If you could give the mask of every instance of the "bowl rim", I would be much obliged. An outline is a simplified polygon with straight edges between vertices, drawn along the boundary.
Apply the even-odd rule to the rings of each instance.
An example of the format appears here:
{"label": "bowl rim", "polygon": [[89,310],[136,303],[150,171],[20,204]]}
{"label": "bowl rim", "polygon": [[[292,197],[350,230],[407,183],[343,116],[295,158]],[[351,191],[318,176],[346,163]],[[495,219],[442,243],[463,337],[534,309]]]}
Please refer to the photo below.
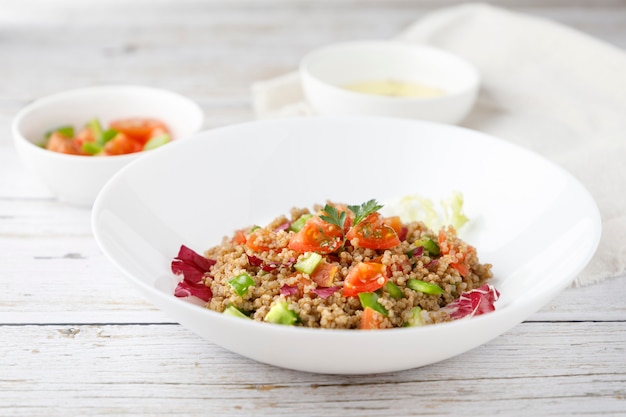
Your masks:
{"label": "bowl rim", "polygon": [[[446,101],[456,97],[470,93],[478,89],[481,83],[480,73],[474,65],[464,58],[447,50],[430,45],[415,43],[403,40],[356,40],[327,44],[314,49],[303,56],[300,60],[298,70],[303,83],[308,79],[331,91],[335,94],[340,94],[348,97],[384,103],[397,102],[423,102]],[[388,96],[359,92],[346,89],[326,81],[312,73],[309,67],[313,60],[333,50],[345,48],[364,48],[369,47],[395,48],[402,48],[416,52],[425,51],[430,54],[434,54],[456,61],[471,78],[471,82],[454,92],[432,97],[420,97]]]}
{"label": "bowl rim", "polygon": [[56,101],[80,96],[93,93],[123,91],[130,92],[168,95],[172,98],[188,103],[190,109],[194,112],[198,119],[198,125],[192,134],[201,130],[204,122],[204,114],[202,108],[192,99],[184,95],[174,91],[162,88],[144,85],[134,84],[100,84],[57,91],[34,99],[16,113],[11,122],[11,130],[14,144],[18,145],[22,145],[35,152],[48,155],[53,158],[57,158],[61,160],[84,160],[88,159],[94,161],[115,160],[119,161],[130,160],[141,154],[140,152],[118,155],[109,155],[105,158],[95,158],[90,155],[76,155],[50,151],[43,148],[23,135],[20,129],[21,122],[35,110],[55,103]]}

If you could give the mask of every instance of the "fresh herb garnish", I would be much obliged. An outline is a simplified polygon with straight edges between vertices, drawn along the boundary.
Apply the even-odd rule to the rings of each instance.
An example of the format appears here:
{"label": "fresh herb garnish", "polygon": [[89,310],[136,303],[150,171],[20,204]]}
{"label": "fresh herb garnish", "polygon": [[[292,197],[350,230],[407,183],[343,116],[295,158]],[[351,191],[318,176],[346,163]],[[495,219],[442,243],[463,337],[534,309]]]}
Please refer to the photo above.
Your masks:
{"label": "fresh herb garnish", "polygon": [[[325,214],[318,216],[323,220],[330,224],[337,226],[342,232],[342,242],[341,249],[345,245],[346,239],[346,235],[344,226],[348,214],[344,211],[339,212],[333,205],[326,204],[323,210]],[[356,226],[371,214],[376,212],[383,207],[374,199],[373,199],[359,205],[348,205],[348,209],[353,213],[355,217],[353,221],[352,227]]]}
{"label": "fresh herb garnish", "polygon": [[348,207],[355,215],[353,226],[358,224],[371,214],[374,213],[383,207],[383,205],[379,205],[375,198],[364,203],[359,206],[355,205],[349,206]]}
{"label": "fresh herb garnish", "polygon": [[324,215],[320,215],[320,218],[325,221],[338,227],[343,230],[345,222],[347,215],[345,211],[343,211],[340,214],[336,208],[328,204],[326,204],[323,210],[326,214]]}

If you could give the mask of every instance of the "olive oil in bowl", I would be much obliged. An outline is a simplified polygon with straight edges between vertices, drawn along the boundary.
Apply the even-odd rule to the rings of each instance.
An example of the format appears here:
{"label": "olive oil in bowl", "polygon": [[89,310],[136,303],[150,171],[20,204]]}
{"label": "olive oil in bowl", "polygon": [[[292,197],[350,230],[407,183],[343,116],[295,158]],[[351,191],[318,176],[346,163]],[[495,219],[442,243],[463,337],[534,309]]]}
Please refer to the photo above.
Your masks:
{"label": "olive oil in bowl", "polygon": [[389,80],[375,80],[371,81],[366,81],[345,85],[344,88],[348,90],[360,93],[394,97],[419,98],[429,98],[442,96],[446,93],[438,88],[418,83]]}

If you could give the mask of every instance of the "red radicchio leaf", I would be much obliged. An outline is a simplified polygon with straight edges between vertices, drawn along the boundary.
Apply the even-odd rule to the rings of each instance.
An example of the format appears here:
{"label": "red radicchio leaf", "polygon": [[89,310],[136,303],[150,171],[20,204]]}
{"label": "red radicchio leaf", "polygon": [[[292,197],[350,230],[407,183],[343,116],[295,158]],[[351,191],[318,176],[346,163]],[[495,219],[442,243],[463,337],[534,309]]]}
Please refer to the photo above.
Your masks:
{"label": "red radicchio leaf", "polygon": [[262,266],[262,270],[266,272],[270,272],[280,267],[280,263],[270,262],[272,263],[267,263]]}
{"label": "red radicchio leaf", "polygon": [[313,293],[324,299],[327,298],[336,292],[341,288],[339,287],[321,287],[312,290]]}
{"label": "red radicchio leaf", "polygon": [[172,260],[171,267],[172,272],[177,275],[183,275],[183,280],[179,282],[174,291],[174,296],[181,297],[195,296],[205,301],[209,301],[212,295],[211,289],[203,283],[203,278],[208,275],[210,269],[217,261],[208,259],[200,255],[186,246],[181,245],[177,257]]}
{"label": "red radicchio leaf", "polygon": [[411,251],[411,257],[420,257],[423,255],[424,251],[424,247],[422,246],[418,246]]}
{"label": "red radicchio leaf", "polygon": [[194,265],[199,269],[205,272],[209,272],[210,268],[217,262],[215,260],[209,259],[197,253],[184,245],[181,245],[178,255],[175,259],[177,259],[186,263]]}
{"label": "red radicchio leaf", "polygon": [[[260,266],[263,271],[270,272],[280,267],[282,264],[275,262],[266,262],[259,258],[255,256],[251,255],[247,255],[250,265],[256,267]],[[286,264],[283,264],[283,266],[289,267],[295,262],[295,258],[290,258]]]}
{"label": "red radicchio leaf", "polygon": [[263,260],[255,256],[249,255],[247,255],[248,260],[251,266],[260,266],[263,264]]}
{"label": "red radicchio leaf", "polygon": [[188,281],[184,280],[179,282],[173,294],[177,297],[184,297],[195,296],[204,301],[207,302],[212,298],[212,292],[210,288],[203,283],[192,283]]}
{"label": "red radicchio leaf", "polygon": [[171,264],[171,269],[174,274],[179,275],[183,275],[184,280],[193,283],[201,283],[205,273],[204,271],[200,270],[194,265],[190,265],[184,262],[174,259]]}
{"label": "red radicchio leaf", "polygon": [[280,293],[283,295],[287,296],[291,295],[295,295],[299,292],[299,288],[295,285],[283,285],[280,289]]}
{"label": "red radicchio leaf", "polygon": [[424,266],[427,268],[433,267],[439,264],[438,259],[433,259],[433,260]]}
{"label": "red radicchio leaf", "polygon": [[401,241],[407,240],[406,239],[406,237],[408,233],[408,228],[404,226],[401,228],[401,232],[398,236],[400,240]]}
{"label": "red radicchio leaf", "polygon": [[458,299],[450,303],[444,308],[449,314],[452,319],[459,319],[465,317],[471,317],[494,311],[495,307],[494,303],[498,300],[500,293],[491,285],[487,284],[473,290],[462,293]]}
{"label": "red radicchio leaf", "polygon": [[274,230],[276,232],[283,230],[287,230],[290,226],[292,224],[288,221],[286,222],[285,222],[276,227]]}

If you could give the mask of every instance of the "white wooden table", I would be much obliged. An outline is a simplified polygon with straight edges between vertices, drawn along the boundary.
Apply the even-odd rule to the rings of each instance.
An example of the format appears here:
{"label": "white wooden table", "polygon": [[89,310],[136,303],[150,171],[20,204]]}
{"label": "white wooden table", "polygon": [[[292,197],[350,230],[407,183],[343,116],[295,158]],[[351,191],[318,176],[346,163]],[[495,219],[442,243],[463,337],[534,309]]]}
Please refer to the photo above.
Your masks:
{"label": "white wooden table", "polygon": [[[136,83],[172,89],[195,99],[206,112],[206,129],[252,119],[249,84],[293,70],[302,54],[316,46],[338,40],[391,37],[430,9],[457,3],[450,1],[339,1],[238,0],[230,1],[106,0],[90,1],[0,0],[0,416],[14,416],[303,415],[382,416],[435,415],[458,416],[526,415],[555,416],[626,416],[626,276],[587,287],[567,289],[537,314],[500,337],[464,355],[434,365],[398,373],[366,376],[340,376],[307,374],[259,364],[219,348],[184,329],[140,297],[99,250],[92,236],[89,211],[61,205],[21,167],[11,143],[9,122],[20,108],[37,97],[62,90],[100,83]],[[496,3],[515,10],[553,18],[626,49],[626,1],[503,0]]]}

